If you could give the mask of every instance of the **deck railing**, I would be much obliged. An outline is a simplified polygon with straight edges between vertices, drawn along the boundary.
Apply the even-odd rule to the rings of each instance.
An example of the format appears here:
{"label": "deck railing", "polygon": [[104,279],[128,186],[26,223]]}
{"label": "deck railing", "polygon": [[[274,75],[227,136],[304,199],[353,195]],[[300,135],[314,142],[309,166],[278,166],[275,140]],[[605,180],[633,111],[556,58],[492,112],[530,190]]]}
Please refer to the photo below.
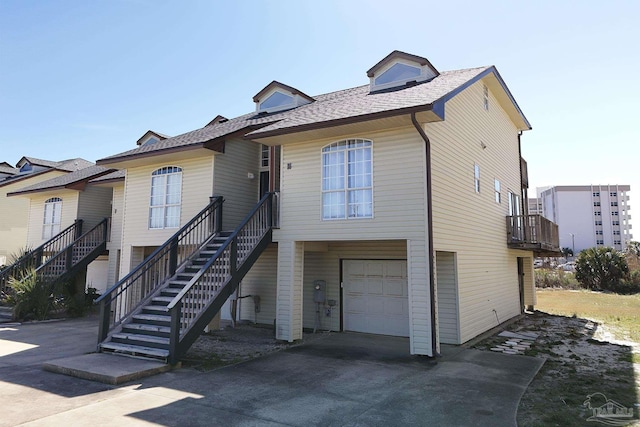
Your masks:
{"label": "deck railing", "polygon": [[511,245],[538,245],[542,249],[559,249],[559,240],[558,225],[540,215],[522,215],[518,216],[509,216],[506,218],[507,224],[507,243]]}
{"label": "deck railing", "polygon": [[258,204],[229,237],[216,253],[200,270],[177,296],[168,304],[171,320],[170,353],[173,361],[192,344],[208,321],[203,315],[217,312],[255,261],[264,247],[270,243],[274,214],[274,193],[267,193]]}
{"label": "deck railing", "polygon": [[112,330],[117,327],[145,302],[148,297],[161,285],[165,283],[195,252],[215,234],[221,232],[223,197],[213,197],[208,205],[135,268],[125,277],[105,292],[96,301],[100,306],[99,342],[103,341]]}
{"label": "deck railing", "polygon": [[83,220],[77,219],[73,224],[69,226],[40,246],[30,251],[22,256],[11,265],[0,271],[0,293],[5,292],[10,278],[16,276],[25,271],[31,268],[38,268],[50,258],[59,253],[70,245],[81,235],[82,231]]}

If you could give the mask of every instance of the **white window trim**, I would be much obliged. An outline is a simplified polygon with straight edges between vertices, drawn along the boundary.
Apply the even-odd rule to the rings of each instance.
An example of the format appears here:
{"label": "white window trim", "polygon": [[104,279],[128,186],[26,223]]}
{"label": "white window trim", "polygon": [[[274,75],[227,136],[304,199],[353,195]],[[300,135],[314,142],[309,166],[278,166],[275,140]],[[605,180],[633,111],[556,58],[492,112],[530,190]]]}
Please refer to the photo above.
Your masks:
{"label": "white window trim", "polygon": [[[363,220],[369,220],[374,218],[375,205],[374,204],[374,174],[373,170],[374,160],[373,140],[367,138],[353,137],[334,141],[323,146],[320,151],[321,158],[320,201],[320,220],[325,221]],[[371,187],[359,187],[351,189],[353,190],[363,190],[370,189],[371,193],[371,216],[361,217],[349,217],[348,194],[349,190],[348,185],[348,158],[345,159],[344,167],[345,187],[343,191],[345,195],[345,216],[338,218],[324,218],[324,204],[323,197],[325,193],[338,192],[335,190],[323,190],[324,168],[324,153],[323,149],[339,142],[351,140],[362,140],[370,143],[369,147],[371,150]],[[346,149],[342,150],[346,152],[350,150]]]}
{"label": "white window trim", "polygon": [[[176,229],[180,227],[182,211],[183,179],[183,168],[178,166],[163,166],[152,171],[151,176],[149,194],[148,228],[150,230]],[[165,183],[165,202],[161,205],[152,205],[151,202],[153,183],[154,176],[166,176],[180,173],[180,200],[178,204],[166,204],[166,180]],[[174,226],[167,226],[166,219],[166,209],[169,207],[175,207],[176,205],[179,209],[178,225]],[[152,220],[152,209],[163,208],[163,227],[152,227],[151,218]],[[163,174],[157,174],[155,173],[169,168],[177,168],[179,171]]]}
{"label": "white window trim", "polygon": [[[62,229],[61,225],[62,223],[62,204],[63,200],[59,197],[53,197],[46,200],[44,204],[43,216],[42,237],[43,240],[48,240],[52,238],[59,233]],[[47,205],[51,205],[54,210],[52,213],[52,222],[48,223],[47,222]],[[53,222],[55,218],[55,213],[54,215],[56,205],[60,205],[60,215],[59,222]],[[57,226],[57,230],[55,233],[54,230],[55,226]]]}
{"label": "white window trim", "polygon": [[497,204],[501,204],[502,200],[501,193],[501,185],[500,181],[496,178],[494,178],[494,195],[495,195],[494,199]]}
{"label": "white window trim", "polygon": [[475,163],[474,164],[474,190],[476,194],[480,194],[481,192],[481,173],[479,164]]}

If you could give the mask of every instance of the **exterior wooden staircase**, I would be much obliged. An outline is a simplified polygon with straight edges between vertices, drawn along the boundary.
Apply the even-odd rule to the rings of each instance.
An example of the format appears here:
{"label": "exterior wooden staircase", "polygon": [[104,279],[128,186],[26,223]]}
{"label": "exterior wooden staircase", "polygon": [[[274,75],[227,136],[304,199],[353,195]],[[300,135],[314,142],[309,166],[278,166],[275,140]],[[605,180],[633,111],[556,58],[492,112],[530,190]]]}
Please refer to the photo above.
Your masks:
{"label": "exterior wooden staircase", "polygon": [[35,269],[36,274],[52,285],[71,278],[106,250],[106,245],[109,233],[109,219],[105,218],[93,228],[81,235],[83,221],[79,220],[42,245],[19,258],[15,263],[0,272],[0,292],[8,292],[7,285],[11,277],[19,277],[31,268]]}
{"label": "exterior wooden staircase", "polygon": [[158,359],[173,364],[177,363],[217,313],[259,256],[271,241],[273,194],[266,194],[240,225],[232,232],[221,232],[223,199],[219,197],[213,198],[210,204],[124,278],[107,291],[99,298],[101,322],[99,328],[98,351]]}

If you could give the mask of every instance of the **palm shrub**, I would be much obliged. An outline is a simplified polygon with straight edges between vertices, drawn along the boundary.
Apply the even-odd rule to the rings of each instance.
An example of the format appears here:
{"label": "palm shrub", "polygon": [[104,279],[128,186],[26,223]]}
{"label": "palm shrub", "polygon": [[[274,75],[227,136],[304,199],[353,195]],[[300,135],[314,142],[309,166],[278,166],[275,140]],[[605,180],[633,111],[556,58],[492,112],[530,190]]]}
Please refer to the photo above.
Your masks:
{"label": "palm shrub", "polygon": [[576,269],[575,276],[582,286],[588,289],[595,290],[606,290],[616,292],[616,288],[620,286],[622,280],[627,278],[629,273],[629,268],[625,256],[621,253],[610,247],[601,247],[597,248],[590,248],[582,251],[576,261]]}
{"label": "palm shrub", "polygon": [[21,272],[17,275],[10,278],[9,282],[12,292],[7,296],[7,301],[13,308],[13,318],[16,320],[24,320],[31,319],[42,320],[46,319],[56,303],[54,289],[40,277],[36,274],[35,267]]}

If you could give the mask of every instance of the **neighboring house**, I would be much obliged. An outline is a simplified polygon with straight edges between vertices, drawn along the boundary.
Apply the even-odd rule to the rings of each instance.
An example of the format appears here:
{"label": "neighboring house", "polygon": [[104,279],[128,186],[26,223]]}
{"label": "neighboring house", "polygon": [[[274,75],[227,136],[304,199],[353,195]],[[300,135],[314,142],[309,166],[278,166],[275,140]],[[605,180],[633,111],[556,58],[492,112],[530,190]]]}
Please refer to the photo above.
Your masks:
{"label": "neighboring house", "polygon": [[[426,58],[395,51],[368,70],[369,84],[313,97],[275,80],[255,95],[256,111],[233,119],[218,116],[204,127],[175,137],[144,143],[132,150],[96,161],[98,165],[127,171],[123,186],[114,188],[113,208],[122,212],[113,228],[121,230],[120,261],[111,261],[109,276],[123,279],[102,298],[104,316],[100,330],[101,349],[151,355],[174,361],[218,310],[239,282],[240,318],[275,326],[277,339],[292,341],[302,338],[303,327],[410,337],[410,354],[435,356],[441,343],[461,344],[534,306],[533,255],[559,252],[556,225],[540,217],[527,215],[526,162],[520,158],[520,134],[531,127],[494,66],[439,72]],[[181,254],[183,235],[204,222],[219,220],[219,199],[214,199],[201,218],[195,215],[208,204],[211,196],[224,196],[222,231],[243,224],[237,233],[191,244],[194,256]],[[278,193],[277,199],[267,195],[255,206],[262,193]],[[154,329],[150,337],[135,332]],[[253,235],[256,249],[247,248]],[[265,235],[264,226],[276,226]],[[254,208],[253,216],[240,222]]]}
{"label": "neighboring house", "polygon": [[560,234],[559,239],[561,247],[573,248],[575,254],[587,248],[608,246],[618,250],[624,250],[633,237],[631,232],[629,196],[630,185],[583,185],[581,186],[555,186],[536,189],[538,193],[538,203],[541,208],[543,216],[558,224]]}
{"label": "neighboring house", "polygon": [[[21,188],[57,177],[66,175],[74,171],[93,165],[93,163],[79,158],[60,161],[53,161],[38,159],[31,157],[22,157],[14,169],[6,162],[0,163],[0,266],[10,262],[12,255],[16,255],[26,248],[30,243],[28,238],[29,210],[29,200],[20,198],[7,198],[7,194],[15,191]],[[39,220],[43,222],[43,216]]]}
{"label": "neighboring house", "polygon": [[[91,180],[112,174],[115,170],[93,165],[88,167],[18,189],[7,194],[8,198],[25,199],[29,200],[27,244],[29,248],[37,248],[53,239],[65,230],[76,225],[77,229],[72,233],[74,238],[49,253],[43,254],[44,258],[37,262],[46,261],[48,257],[52,257],[74,240],[111,217],[111,208],[112,192],[111,188],[90,184]],[[86,265],[79,266],[78,271],[74,271],[75,275],[81,274],[77,279],[80,285],[84,285],[86,280],[87,285],[102,290],[107,289],[107,254],[101,251],[96,256],[103,256],[104,260],[87,259],[86,264],[91,263],[93,269],[103,270],[105,274],[91,274],[85,281]],[[79,254],[75,253],[76,259]]]}

